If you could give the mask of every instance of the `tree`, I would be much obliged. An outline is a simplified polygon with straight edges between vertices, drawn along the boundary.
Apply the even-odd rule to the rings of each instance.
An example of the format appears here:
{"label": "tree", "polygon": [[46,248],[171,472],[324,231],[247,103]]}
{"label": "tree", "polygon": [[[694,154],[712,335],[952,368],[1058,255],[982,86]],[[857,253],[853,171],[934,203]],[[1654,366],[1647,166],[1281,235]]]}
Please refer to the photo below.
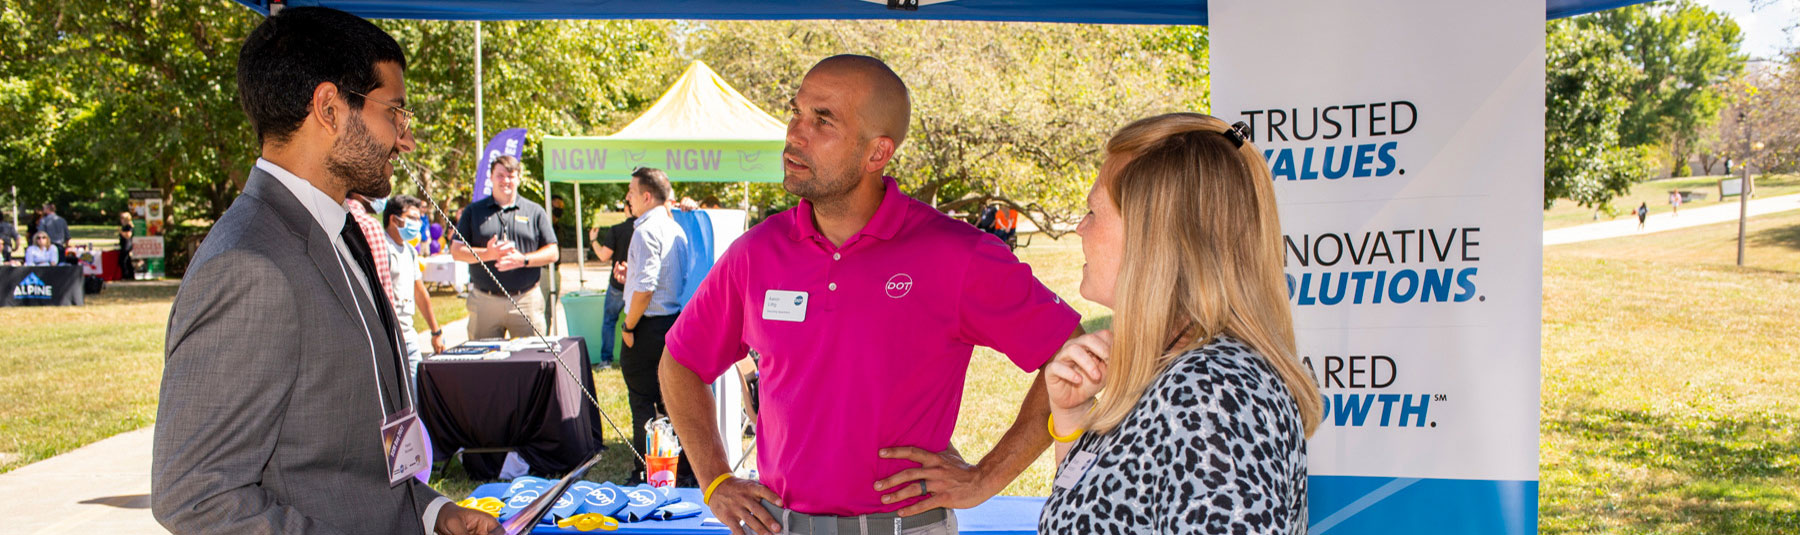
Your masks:
{"label": "tree", "polygon": [[[543,200],[541,177],[532,176],[541,168],[540,141],[544,135],[608,135],[651,104],[686,65],[672,54],[669,23],[658,21],[557,21],[482,22],[483,127],[488,137],[508,128],[523,127],[531,129],[522,160],[528,176],[521,188],[528,196]],[[407,76],[410,107],[415,111],[414,134],[419,149],[407,157],[437,190],[419,193],[410,176],[398,177],[395,189],[446,200],[470,193],[480,150],[487,140],[477,139],[474,117],[474,23],[457,21],[376,21],[409,50]],[[594,186],[593,195],[607,189]]]}
{"label": "tree", "polygon": [[1575,19],[1580,26],[1600,28],[1620,40],[1624,53],[1639,74],[1628,90],[1630,102],[1620,126],[1620,141],[1623,146],[1658,145],[1672,162],[1672,176],[1688,176],[1688,161],[1695,151],[1697,138],[1715,121],[1726,102],[1717,87],[1742,71],[1746,56],[1739,51],[1742,38],[1738,25],[1729,16],[1685,0],[1670,2],[1614,9]]}
{"label": "tree", "polygon": [[1738,165],[1752,164],[1756,172],[1791,172],[1800,168],[1800,74],[1794,70],[1800,66],[1800,56],[1789,55],[1778,64],[1766,64],[1724,85],[1722,93],[1728,96],[1728,103],[1720,116],[1716,149],[1721,156],[1729,158]]}
{"label": "tree", "polygon": [[[22,198],[123,208],[126,187],[162,187],[176,222],[204,223],[221,215],[240,191],[259,149],[236,99],[236,55],[244,37],[262,21],[258,14],[227,0],[138,4],[93,0],[0,0],[0,31],[10,36],[0,46],[0,103],[17,112],[0,116],[0,177],[21,189]],[[488,133],[512,126],[530,126],[533,142],[545,134],[580,135],[605,133],[647,105],[677,73],[663,22],[531,21],[488,23],[483,47]],[[438,184],[438,191],[418,192],[403,175],[395,190],[442,199],[469,190],[478,149],[473,124],[473,23],[437,21],[375,21],[394,35],[408,54],[409,107],[417,113],[413,130],[420,149],[406,158]],[[527,168],[538,169],[535,149],[525,156]],[[528,191],[541,195],[539,184],[529,181]]]}
{"label": "tree", "polygon": [[241,187],[254,154],[251,150],[252,136],[235,100],[235,50],[256,19],[250,11],[226,2],[151,2],[148,6],[93,0],[48,1],[2,0],[6,16],[0,16],[0,30],[17,37],[0,48],[0,63],[6,64],[0,97],[10,108],[30,111],[0,118],[0,174],[20,188],[22,197],[72,204],[77,219],[98,207],[110,212],[124,207],[123,188],[148,186],[162,188],[176,219],[217,216]]}
{"label": "tree", "polygon": [[1634,183],[1645,173],[1644,150],[1621,147],[1620,121],[1632,104],[1628,95],[1638,76],[1616,38],[1596,28],[1565,20],[1548,22],[1547,46],[1545,134],[1546,138],[1544,203],[1547,209],[1556,198],[1568,198],[1585,206],[1600,207]]}
{"label": "tree", "polygon": [[888,170],[912,196],[948,212],[973,212],[989,202],[1013,206],[1053,238],[1068,232],[1083,213],[1084,196],[1100,165],[1102,146],[1110,133],[1135,118],[1187,108],[1184,103],[1205,102],[1204,85],[1176,85],[1174,72],[1198,72],[1191,55],[1172,47],[1152,47],[1154,27],[1059,24],[1007,24],[956,22],[713,22],[696,36],[703,58],[754,102],[783,118],[787,102],[808,68],[819,59],[838,53],[867,54],[882,58],[900,74],[912,91],[913,119],[908,138]]}

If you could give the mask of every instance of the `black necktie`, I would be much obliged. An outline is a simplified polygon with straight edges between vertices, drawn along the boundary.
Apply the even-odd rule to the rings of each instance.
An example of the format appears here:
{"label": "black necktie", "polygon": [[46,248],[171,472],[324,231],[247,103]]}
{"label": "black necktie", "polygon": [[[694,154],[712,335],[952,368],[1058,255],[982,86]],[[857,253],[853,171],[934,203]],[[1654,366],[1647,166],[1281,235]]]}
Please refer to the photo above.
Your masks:
{"label": "black necktie", "polygon": [[[353,214],[346,214],[346,222],[340,233],[347,248],[368,282],[369,292],[378,316],[383,327],[384,339],[394,357],[394,368],[399,378],[392,384],[396,385],[405,385],[404,366],[399,362],[400,354],[399,349],[395,345],[395,325],[394,310],[379,282],[373,258],[373,252]],[[396,410],[401,407],[400,398],[396,397],[393,405]]]}

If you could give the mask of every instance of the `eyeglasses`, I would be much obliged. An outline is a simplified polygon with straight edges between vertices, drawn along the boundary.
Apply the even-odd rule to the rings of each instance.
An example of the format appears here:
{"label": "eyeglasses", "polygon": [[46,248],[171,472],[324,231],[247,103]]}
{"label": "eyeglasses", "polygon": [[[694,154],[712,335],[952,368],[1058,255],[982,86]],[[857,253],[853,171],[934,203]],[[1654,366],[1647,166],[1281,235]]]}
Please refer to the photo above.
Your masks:
{"label": "eyeglasses", "polygon": [[396,136],[404,137],[410,133],[410,125],[414,112],[403,107],[390,102],[375,98],[360,92],[344,89],[345,92],[357,95],[369,100],[386,106],[394,113],[395,119]]}

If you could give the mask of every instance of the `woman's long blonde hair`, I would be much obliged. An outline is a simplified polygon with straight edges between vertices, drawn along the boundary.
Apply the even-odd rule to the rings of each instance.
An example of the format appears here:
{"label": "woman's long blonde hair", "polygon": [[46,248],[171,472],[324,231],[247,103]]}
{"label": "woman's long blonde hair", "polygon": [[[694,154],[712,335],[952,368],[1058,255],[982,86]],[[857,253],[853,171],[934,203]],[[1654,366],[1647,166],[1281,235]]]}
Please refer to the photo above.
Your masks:
{"label": "woman's long blonde hair", "polygon": [[1281,258],[1281,232],[1270,171],[1258,149],[1247,141],[1238,147],[1225,133],[1230,126],[1215,117],[1191,113],[1175,113],[1138,120],[1117,131],[1106,147],[1107,157],[1125,162],[1103,184],[1124,221],[1123,259],[1115,286],[1114,340],[1100,399],[1089,416],[1088,427],[1104,434],[1123,420],[1156,377],[1179,355],[1200,347],[1222,334],[1236,338],[1260,353],[1281,378],[1297,404],[1308,437],[1321,419],[1323,401],[1309,372],[1299,360]]}

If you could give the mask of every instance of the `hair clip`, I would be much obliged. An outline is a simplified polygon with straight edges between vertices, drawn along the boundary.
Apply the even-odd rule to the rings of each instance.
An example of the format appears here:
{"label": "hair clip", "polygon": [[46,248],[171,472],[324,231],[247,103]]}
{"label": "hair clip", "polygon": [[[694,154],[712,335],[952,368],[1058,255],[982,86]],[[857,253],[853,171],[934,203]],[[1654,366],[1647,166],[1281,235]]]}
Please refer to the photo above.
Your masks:
{"label": "hair clip", "polygon": [[1220,133],[1232,141],[1235,147],[1241,148],[1246,141],[1250,138],[1250,133],[1249,126],[1243,120],[1235,123],[1225,131]]}

